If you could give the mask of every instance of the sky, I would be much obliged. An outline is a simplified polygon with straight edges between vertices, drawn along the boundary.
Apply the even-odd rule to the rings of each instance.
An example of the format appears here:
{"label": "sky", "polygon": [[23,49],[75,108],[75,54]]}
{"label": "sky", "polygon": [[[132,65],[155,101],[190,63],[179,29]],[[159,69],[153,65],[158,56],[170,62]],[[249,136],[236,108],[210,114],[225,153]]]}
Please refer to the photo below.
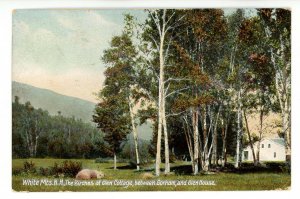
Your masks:
{"label": "sky", "polygon": [[[93,10],[87,9],[77,10],[67,9],[55,10],[43,9],[41,10],[15,10],[13,14],[13,37],[12,80],[43,88],[49,89],[62,94],[76,97],[91,101],[96,102],[95,93],[99,91],[104,80],[103,71],[106,69],[101,61],[102,52],[109,47],[109,42],[112,37],[121,33],[123,26],[123,14],[129,12],[128,10]],[[145,18],[145,13],[141,10],[133,10],[129,11],[140,19]]]}
{"label": "sky", "polygon": [[[145,19],[146,13],[142,10],[116,10],[76,9],[43,9],[25,10],[15,10],[13,14],[13,37],[12,80],[41,88],[49,89],[61,94],[76,97],[97,103],[96,93],[100,90],[104,79],[103,73],[106,68],[101,61],[101,57],[105,49],[109,48],[109,43],[112,37],[121,33],[123,26],[123,13],[130,13],[137,17],[141,21]],[[227,9],[224,13],[230,13],[233,9]]]}

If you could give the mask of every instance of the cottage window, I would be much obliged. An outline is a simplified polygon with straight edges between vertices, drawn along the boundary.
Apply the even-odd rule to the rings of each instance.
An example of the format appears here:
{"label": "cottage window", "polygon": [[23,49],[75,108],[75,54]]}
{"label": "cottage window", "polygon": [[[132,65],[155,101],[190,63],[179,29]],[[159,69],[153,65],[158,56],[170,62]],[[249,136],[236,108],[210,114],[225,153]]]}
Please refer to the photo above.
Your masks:
{"label": "cottage window", "polygon": [[268,148],[271,148],[271,144],[268,144]]}
{"label": "cottage window", "polygon": [[244,151],[244,160],[248,160],[248,151]]}
{"label": "cottage window", "polygon": [[264,144],[263,143],[261,147],[264,148]]}
{"label": "cottage window", "polygon": [[274,152],[274,158],[276,158],[276,152]]}

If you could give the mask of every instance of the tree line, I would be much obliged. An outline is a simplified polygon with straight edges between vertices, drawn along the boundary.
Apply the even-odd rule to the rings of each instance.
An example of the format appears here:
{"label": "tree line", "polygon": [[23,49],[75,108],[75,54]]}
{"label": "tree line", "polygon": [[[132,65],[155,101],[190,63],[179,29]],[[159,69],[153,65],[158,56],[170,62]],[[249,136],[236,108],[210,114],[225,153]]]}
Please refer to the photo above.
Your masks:
{"label": "tree line", "polygon": [[12,155],[16,158],[39,157],[71,158],[87,158],[103,156],[106,158],[107,154],[103,152],[104,140],[101,132],[89,123],[86,123],[79,119],[75,119],[75,117],[64,117],[59,110],[57,115],[51,116],[47,111],[40,109],[35,109],[29,101],[22,105],[19,101],[19,97],[15,95],[15,99],[12,105]]}
{"label": "tree line", "polygon": [[[220,164],[225,166],[227,152],[234,150],[235,162],[235,167],[240,167],[242,159],[242,151],[246,141],[251,146],[255,165],[260,164],[259,153],[259,147],[255,155],[253,145],[254,141],[261,141],[265,133],[265,118],[271,113],[278,113],[281,118],[280,128],[285,140],[286,158],[290,162],[291,144],[290,117],[291,105],[290,101],[291,91],[291,44],[290,40],[291,24],[291,12],[285,9],[259,9],[253,10],[253,14],[247,15],[243,9],[238,9],[229,15],[225,15],[223,9],[159,9],[157,10],[145,10],[147,17],[144,22],[138,22],[133,15],[126,14],[124,18],[125,25],[123,31],[120,35],[112,37],[109,48],[104,51],[102,61],[106,65],[104,86],[99,93],[99,102],[96,107],[93,119],[104,134],[104,140],[108,142],[116,163],[116,157],[120,150],[120,146],[126,135],[131,133],[134,139],[137,170],[139,170],[139,153],[137,125],[150,121],[153,125],[153,149],[155,157],[155,173],[159,177],[161,163],[163,159],[165,173],[170,173],[170,159],[175,153],[176,143],[181,143],[188,153],[194,175],[202,171],[208,171],[212,166]],[[260,126],[259,132],[250,132],[248,121],[249,114],[254,114],[258,115]]]}
{"label": "tree line", "polygon": [[[113,155],[107,143],[103,138],[103,133],[91,123],[87,123],[73,117],[65,117],[59,110],[56,115],[49,115],[48,111],[38,108],[34,108],[29,101],[22,105],[18,96],[15,96],[14,102],[12,104],[12,154],[13,158],[42,158],[46,157],[59,158],[98,158],[99,161],[106,161]],[[128,136],[122,142],[120,148],[120,157],[127,162],[134,162],[134,150],[132,137]],[[141,158],[142,163],[150,161],[153,157],[149,151],[150,142],[139,139]]]}

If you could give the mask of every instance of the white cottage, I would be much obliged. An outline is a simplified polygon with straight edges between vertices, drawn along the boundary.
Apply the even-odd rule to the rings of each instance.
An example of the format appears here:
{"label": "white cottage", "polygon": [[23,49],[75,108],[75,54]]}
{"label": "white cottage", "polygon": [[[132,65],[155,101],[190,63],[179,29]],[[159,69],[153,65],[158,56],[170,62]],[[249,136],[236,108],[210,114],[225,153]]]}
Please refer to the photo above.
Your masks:
{"label": "white cottage", "polygon": [[[260,150],[260,161],[285,161],[285,149],[284,140],[283,138],[279,138],[273,139],[266,138],[261,141]],[[253,161],[253,157],[252,152],[250,145],[243,150],[243,161]],[[257,150],[257,146],[258,142],[257,142],[253,145],[255,153],[256,155]]]}

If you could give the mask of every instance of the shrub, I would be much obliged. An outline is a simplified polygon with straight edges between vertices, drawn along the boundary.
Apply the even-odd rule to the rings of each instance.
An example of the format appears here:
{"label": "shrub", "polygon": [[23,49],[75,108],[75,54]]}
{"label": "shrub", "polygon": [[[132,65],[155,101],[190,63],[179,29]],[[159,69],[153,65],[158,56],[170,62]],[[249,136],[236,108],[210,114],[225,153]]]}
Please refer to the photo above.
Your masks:
{"label": "shrub", "polygon": [[51,174],[50,169],[48,168],[40,167],[38,171],[38,174],[42,176],[50,176]]}
{"label": "shrub", "polygon": [[82,168],[82,164],[81,162],[65,161],[64,161],[62,165],[63,169],[63,174],[65,174],[67,176],[71,177],[75,177],[77,174]]}
{"label": "shrub", "polygon": [[36,173],[37,170],[35,165],[32,161],[28,162],[30,161],[24,161],[23,163],[23,167],[21,168],[12,168],[12,175],[19,175],[23,174],[26,175],[31,173],[32,174]]}
{"label": "shrub", "polygon": [[12,171],[12,175],[19,175],[25,170],[22,168],[13,168]]}
{"label": "shrub", "polygon": [[61,175],[68,177],[75,177],[80,170],[82,170],[82,163],[80,162],[72,161],[68,160],[63,162],[59,165],[59,164],[55,162],[53,167],[50,168],[50,173],[56,177],[63,176]]}
{"label": "shrub", "polygon": [[35,165],[32,161],[28,162],[30,161],[25,161],[23,164],[23,171],[29,173],[35,173],[36,171],[36,169]]}

